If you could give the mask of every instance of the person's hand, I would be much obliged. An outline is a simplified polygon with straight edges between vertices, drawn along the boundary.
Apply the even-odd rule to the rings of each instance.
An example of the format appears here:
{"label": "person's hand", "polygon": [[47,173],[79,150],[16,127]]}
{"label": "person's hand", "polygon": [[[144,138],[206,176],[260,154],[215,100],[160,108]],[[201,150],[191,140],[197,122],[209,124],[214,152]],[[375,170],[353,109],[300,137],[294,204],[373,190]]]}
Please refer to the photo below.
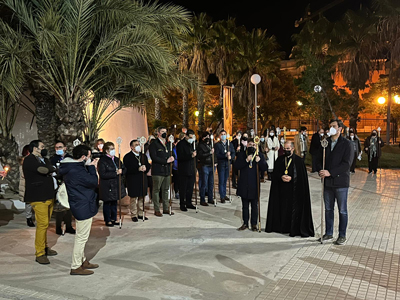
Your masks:
{"label": "person's hand", "polygon": [[175,160],[173,156],[172,156],[168,158],[167,163],[170,163],[174,161]]}
{"label": "person's hand", "polygon": [[211,149],[211,154],[214,154],[214,148]]}
{"label": "person's hand", "polygon": [[258,163],[260,161],[260,157],[258,156],[256,156],[255,161]]}
{"label": "person's hand", "polygon": [[321,170],[320,172],[319,170],[319,175],[321,178],[330,177],[331,175],[328,170]]}
{"label": "person's hand", "polygon": [[0,171],[0,175],[3,179],[4,178],[7,176],[7,172],[5,171]]}
{"label": "person's hand", "polygon": [[231,156],[229,151],[227,154],[227,159],[230,160],[231,160]]}
{"label": "person's hand", "polygon": [[239,152],[240,150],[240,146],[238,146],[236,150],[237,151]]}
{"label": "person's hand", "polygon": [[122,174],[122,169],[119,169],[115,172],[117,172],[117,176],[118,175]]}
{"label": "person's hand", "polygon": [[381,144],[381,141],[379,141],[379,144]]}
{"label": "person's hand", "polygon": [[139,167],[139,171],[144,172],[146,171],[146,166],[143,165]]}
{"label": "person's hand", "polygon": [[93,166],[97,167],[97,166],[99,159],[100,158],[97,158],[93,160],[89,165],[93,165]]}
{"label": "person's hand", "polygon": [[252,160],[253,156],[252,155],[248,155],[248,157],[246,159],[247,162],[250,162]]}
{"label": "person's hand", "polygon": [[196,158],[197,153],[195,150],[192,154],[193,159],[195,156]]}
{"label": "person's hand", "polygon": [[365,151],[368,151],[368,147],[367,148],[366,146]]}

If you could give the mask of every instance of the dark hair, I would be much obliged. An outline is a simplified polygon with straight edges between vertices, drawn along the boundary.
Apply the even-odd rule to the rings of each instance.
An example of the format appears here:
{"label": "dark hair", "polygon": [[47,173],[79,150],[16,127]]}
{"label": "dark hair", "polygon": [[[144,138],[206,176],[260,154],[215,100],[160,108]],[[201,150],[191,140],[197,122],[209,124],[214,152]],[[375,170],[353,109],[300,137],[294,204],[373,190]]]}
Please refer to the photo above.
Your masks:
{"label": "dark hair", "polygon": [[79,159],[83,156],[88,156],[89,152],[90,150],[91,152],[91,148],[86,145],[81,144],[81,145],[76,146],[73,150],[73,158],[75,159]]}
{"label": "dark hair", "polygon": [[254,142],[254,138],[250,138],[252,137],[248,138],[247,143]]}
{"label": "dark hair", "polygon": [[55,145],[58,143],[62,143],[64,146],[65,148],[65,143],[64,142],[60,140],[56,140]]}
{"label": "dark hair", "polygon": [[130,146],[132,146],[134,142],[138,141],[138,139],[135,139],[130,142]]}
{"label": "dark hair", "polygon": [[33,148],[37,147],[36,148],[40,147],[39,146],[39,143],[42,142],[42,141],[38,139],[39,140],[34,140],[30,142],[29,147],[29,152],[31,153],[33,152]]}
{"label": "dark hair", "polygon": [[157,128],[157,132],[159,133],[162,129],[166,129],[167,131],[167,128],[163,126],[161,126]]}
{"label": "dark hair", "polygon": [[210,135],[210,133],[205,131],[205,132],[202,133],[201,136],[202,139]]}
{"label": "dark hair", "polygon": [[22,150],[22,156],[24,157],[28,155],[29,155],[30,151],[29,150],[30,145],[25,145]]}
{"label": "dark hair", "polygon": [[97,145],[99,142],[103,142],[103,145],[105,143],[104,139],[100,138],[96,140],[95,144]]}
{"label": "dark hair", "polygon": [[114,143],[110,142],[106,142],[103,147],[104,152],[105,151],[110,150],[108,149],[112,146],[116,147],[114,145]]}
{"label": "dark hair", "polygon": [[222,129],[219,134],[221,135],[224,131],[226,134],[226,130]]}
{"label": "dark hair", "polygon": [[324,130],[325,131],[329,131],[330,128],[329,127],[325,127]]}
{"label": "dark hair", "polygon": [[306,127],[302,126],[300,129],[300,131],[306,131],[308,129]]}
{"label": "dark hair", "polygon": [[332,119],[331,121],[330,119],[330,124],[334,122],[337,122],[338,126],[339,127],[344,128],[344,125],[342,121],[338,119]]}
{"label": "dark hair", "polygon": [[195,134],[195,132],[193,130],[189,129],[188,128],[186,134],[185,132],[186,136],[189,136],[191,134]]}

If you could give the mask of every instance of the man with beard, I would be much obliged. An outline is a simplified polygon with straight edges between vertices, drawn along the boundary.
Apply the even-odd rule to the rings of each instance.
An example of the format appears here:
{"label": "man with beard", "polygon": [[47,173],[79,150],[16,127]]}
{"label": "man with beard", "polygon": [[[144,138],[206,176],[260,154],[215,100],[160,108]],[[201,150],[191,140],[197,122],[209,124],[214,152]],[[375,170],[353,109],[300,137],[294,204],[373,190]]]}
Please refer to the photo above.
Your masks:
{"label": "man with beard", "polygon": [[[259,172],[264,172],[268,169],[264,156],[260,151],[258,155],[255,155],[256,151],[256,146],[253,139],[248,138],[246,150],[239,152],[234,164],[236,169],[240,170],[240,177],[238,183],[237,195],[241,197],[242,203],[242,210],[243,224],[238,230],[240,231],[248,229],[249,215],[249,204],[251,204],[251,227],[252,231],[257,231],[258,209],[258,192],[259,186],[257,188]],[[256,169],[258,164],[258,170]]]}
{"label": "man with beard", "polygon": [[285,156],[278,157],[275,163],[270,192],[266,228],[266,232],[288,233],[292,237],[296,236],[307,237],[314,236],[314,232],[311,208],[310,192],[307,172],[306,167],[302,158],[294,154],[294,143],[288,140],[284,145]]}

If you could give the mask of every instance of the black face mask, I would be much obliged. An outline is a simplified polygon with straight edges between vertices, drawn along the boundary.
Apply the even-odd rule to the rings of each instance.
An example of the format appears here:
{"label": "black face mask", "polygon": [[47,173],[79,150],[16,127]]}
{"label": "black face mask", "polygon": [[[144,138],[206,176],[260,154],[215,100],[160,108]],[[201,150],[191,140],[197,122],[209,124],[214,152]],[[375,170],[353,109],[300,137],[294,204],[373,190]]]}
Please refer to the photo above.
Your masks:
{"label": "black face mask", "polygon": [[167,133],[164,132],[161,136],[161,137],[165,139],[167,137]]}
{"label": "black face mask", "polygon": [[42,149],[41,152],[41,156],[43,157],[47,156],[48,152],[48,150],[46,149]]}
{"label": "black face mask", "polygon": [[284,150],[285,153],[284,153],[286,157],[288,157],[292,155],[292,152],[289,150]]}
{"label": "black face mask", "polygon": [[376,136],[377,135],[374,131],[372,134],[372,136]]}
{"label": "black face mask", "polygon": [[247,148],[248,154],[249,155],[253,155],[256,151],[257,150],[253,147],[249,147]]}
{"label": "black face mask", "polygon": [[246,136],[242,137],[242,141],[247,141],[248,139],[248,137],[244,137]]}

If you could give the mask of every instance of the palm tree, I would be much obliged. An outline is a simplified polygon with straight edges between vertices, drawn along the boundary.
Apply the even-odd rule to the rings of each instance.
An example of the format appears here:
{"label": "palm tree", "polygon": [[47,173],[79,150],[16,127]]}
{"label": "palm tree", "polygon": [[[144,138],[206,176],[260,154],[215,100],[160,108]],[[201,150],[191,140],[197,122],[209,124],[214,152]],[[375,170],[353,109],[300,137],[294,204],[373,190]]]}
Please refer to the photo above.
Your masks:
{"label": "palm tree", "polygon": [[[168,87],[167,82],[175,68],[176,53],[182,44],[181,35],[185,33],[189,21],[188,14],[183,8],[171,5],[147,4],[137,1],[109,0],[70,0],[50,2],[45,0],[32,1],[26,0],[17,1],[5,0],[4,3],[8,6],[30,34],[30,41],[34,44],[40,58],[35,60],[34,64],[28,65],[32,78],[37,80],[49,94],[54,95],[56,99],[56,113],[60,121],[56,136],[65,141],[68,147],[72,148],[72,141],[81,137],[86,125],[84,111],[84,107],[88,102],[88,95],[93,94],[123,95],[121,94],[136,95],[131,98],[133,102],[160,95]],[[107,100],[102,97],[94,97],[98,101]]]}
{"label": "palm tree", "polygon": [[[211,48],[211,33],[210,33],[212,21],[206,14],[202,13],[193,17],[190,29],[185,39],[185,45],[179,59],[179,66],[182,72],[191,72],[196,75],[198,83],[198,87],[196,91],[197,95],[198,109],[199,113],[198,120],[198,127],[199,131],[202,131],[204,126],[204,95],[203,86],[206,82],[210,74],[207,62],[208,53]],[[186,97],[184,97],[183,106],[184,115],[187,111],[185,108],[187,105]],[[184,116],[183,120],[188,120],[188,116]],[[185,94],[186,90],[181,92]]]}
{"label": "palm tree", "polygon": [[260,93],[258,94],[258,98],[262,99],[262,97],[267,95],[270,82],[275,78],[275,71],[279,70],[281,53],[277,50],[278,46],[274,36],[268,37],[266,30],[256,29],[249,33],[246,32],[243,36],[239,37],[239,46],[235,56],[236,74],[236,94],[241,105],[247,109],[247,129],[253,128],[254,93],[254,87],[250,81],[251,76],[255,73],[257,73],[261,76],[262,80],[259,86]]}
{"label": "palm tree", "polygon": [[339,56],[338,70],[342,75],[352,93],[352,102],[350,114],[350,127],[357,128],[358,117],[360,108],[359,109],[360,98],[359,91],[367,88],[367,82],[371,76],[371,72],[375,66],[375,60],[373,60],[374,44],[376,40],[376,18],[366,9],[358,12],[347,11],[342,20],[336,23],[333,32],[333,36],[338,40],[331,43],[330,51]]}
{"label": "palm tree", "polygon": [[2,166],[6,165],[10,165],[10,170],[6,178],[12,191],[18,191],[19,173],[18,145],[12,132],[20,107],[22,107],[33,113],[31,109],[21,100],[25,82],[26,80],[25,71],[22,66],[22,61],[29,61],[32,49],[32,45],[26,41],[20,31],[15,31],[0,19],[0,157]]}

